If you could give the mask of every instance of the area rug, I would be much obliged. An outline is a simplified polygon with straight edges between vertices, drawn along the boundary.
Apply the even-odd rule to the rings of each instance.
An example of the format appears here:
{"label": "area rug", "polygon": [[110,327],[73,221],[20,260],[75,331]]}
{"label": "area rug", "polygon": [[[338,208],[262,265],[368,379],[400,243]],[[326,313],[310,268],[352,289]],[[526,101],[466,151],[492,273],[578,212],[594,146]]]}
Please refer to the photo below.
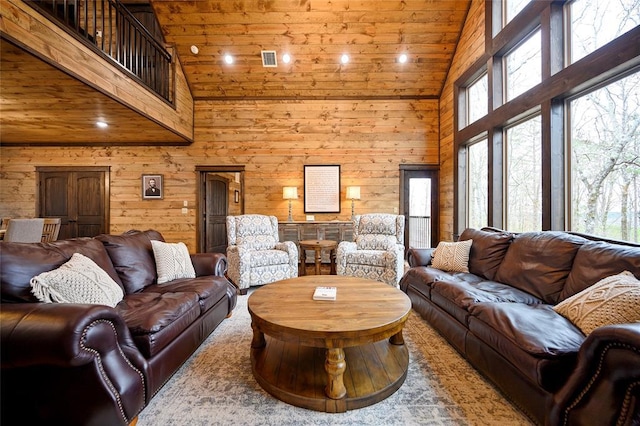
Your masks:
{"label": "area rug", "polygon": [[252,376],[249,354],[252,334],[247,306],[248,295],[241,296],[231,318],[225,320],[209,337],[152,400],[139,416],[138,426],[189,425],[401,425],[526,425],[533,424],[514,407],[480,375],[435,331],[417,314],[412,311],[403,333],[409,351],[410,363],[406,380],[399,390],[386,399],[371,406],[342,413],[322,413],[293,406],[276,399],[262,389]]}

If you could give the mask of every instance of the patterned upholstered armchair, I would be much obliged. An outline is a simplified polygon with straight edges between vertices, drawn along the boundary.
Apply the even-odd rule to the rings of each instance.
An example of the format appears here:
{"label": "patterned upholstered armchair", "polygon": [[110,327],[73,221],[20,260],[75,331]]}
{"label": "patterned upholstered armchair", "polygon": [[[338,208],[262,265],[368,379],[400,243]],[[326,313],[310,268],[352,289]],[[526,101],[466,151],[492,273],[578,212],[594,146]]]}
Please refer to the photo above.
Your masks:
{"label": "patterned upholstered armchair", "polygon": [[388,214],[366,214],[354,217],[354,242],[342,241],[338,246],[336,260],[337,274],[353,276],[375,280],[396,286],[403,275],[404,265],[404,216]]}
{"label": "patterned upholstered armchair", "polygon": [[284,279],[298,277],[298,253],[297,246],[291,241],[279,242],[278,223],[276,216],[254,215],[227,216],[226,220],[228,245],[227,249],[228,267],[228,276],[231,281],[238,286],[241,294],[246,294],[249,287],[261,285]]}

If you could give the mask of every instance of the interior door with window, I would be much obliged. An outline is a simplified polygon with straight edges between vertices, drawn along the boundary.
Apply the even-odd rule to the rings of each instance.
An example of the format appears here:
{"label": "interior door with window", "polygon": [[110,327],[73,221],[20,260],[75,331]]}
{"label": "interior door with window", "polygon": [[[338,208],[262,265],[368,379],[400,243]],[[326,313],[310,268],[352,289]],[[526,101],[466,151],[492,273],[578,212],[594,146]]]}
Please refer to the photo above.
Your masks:
{"label": "interior door with window", "polygon": [[436,247],[439,239],[438,232],[439,215],[438,210],[438,170],[434,167],[417,165],[401,167],[401,201],[402,213],[405,217],[405,248],[425,248]]}

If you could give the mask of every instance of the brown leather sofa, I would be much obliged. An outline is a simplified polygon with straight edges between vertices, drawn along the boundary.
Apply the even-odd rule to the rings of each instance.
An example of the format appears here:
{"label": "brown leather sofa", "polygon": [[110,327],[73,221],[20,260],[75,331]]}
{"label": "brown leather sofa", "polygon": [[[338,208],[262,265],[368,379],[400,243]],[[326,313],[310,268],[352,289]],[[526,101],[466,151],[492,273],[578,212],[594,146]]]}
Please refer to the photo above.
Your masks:
{"label": "brown leather sofa", "polygon": [[[237,289],[224,276],[227,266],[225,255],[209,253],[190,255],[197,277],[158,284],[151,239],[163,241],[162,236],[155,231],[131,231],[122,235],[101,235],[95,238],[79,238],[46,243],[0,243],[0,280],[2,303],[0,312],[1,348],[2,424],[118,425],[130,423],[164,384],[206,338],[232,311],[236,305]],[[112,277],[123,289],[124,299],[113,308],[104,305],[41,303],[30,293],[30,279],[43,272],[55,269],[69,260],[74,253],[80,253],[90,258]]]}
{"label": "brown leather sofa", "polygon": [[640,424],[640,323],[602,326],[586,336],[570,321],[552,309],[554,305],[607,277],[627,270],[640,277],[640,245],[609,241],[598,241],[591,237],[552,231],[515,234],[492,228],[464,230],[459,240],[473,240],[468,263],[469,272],[445,272],[430,266],[433,249],[410,249],[408,253],[409,269],[400,282],[400,287],[411,298],[414,309],[424,318],[479,371],[497,386],[507,397],[536,423],[548,425],[585,425]]}

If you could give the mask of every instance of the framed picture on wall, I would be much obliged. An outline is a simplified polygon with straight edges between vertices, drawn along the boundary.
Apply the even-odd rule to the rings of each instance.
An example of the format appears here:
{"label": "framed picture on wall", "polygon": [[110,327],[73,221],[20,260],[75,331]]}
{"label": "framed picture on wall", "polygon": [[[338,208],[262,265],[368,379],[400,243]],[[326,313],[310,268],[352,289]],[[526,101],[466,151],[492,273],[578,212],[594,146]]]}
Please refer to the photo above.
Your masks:
{"label": "framed picture on wall", "polygon": [[143,174],[141,180],[142,178],[142,199],[163,199],[163,176],[155,174]]}
{"label": "framed picture on wall", "polygon": [[340,165],[304,165],[304,213],[340,213]]}

